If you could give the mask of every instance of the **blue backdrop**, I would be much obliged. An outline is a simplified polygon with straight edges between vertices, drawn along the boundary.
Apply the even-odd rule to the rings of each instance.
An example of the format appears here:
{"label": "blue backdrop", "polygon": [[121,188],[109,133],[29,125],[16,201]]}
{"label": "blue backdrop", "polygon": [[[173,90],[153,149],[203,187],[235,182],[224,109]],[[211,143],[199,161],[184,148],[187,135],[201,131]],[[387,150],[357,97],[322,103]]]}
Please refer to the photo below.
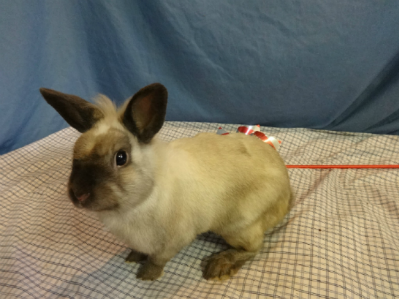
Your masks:
{"label": "blue backdrop", "polygon": [[38,88],[45,87],[91,99],[98,93],[103,93],[119,103],[145,85],[155,82],[162,82],[169,90],[168,120],[197,121],[255,124],[284,127],[297,127],[395,134],[399,134],[399,0],[362,0],[340,1],[317,0],[289,1],[242,1],[208,0],[110,1],[105,0],[85,1],[50,0],[30,1],[0,1],[0,153],[4,153],[32,142],[67,126],[60,116],[41,98]]}

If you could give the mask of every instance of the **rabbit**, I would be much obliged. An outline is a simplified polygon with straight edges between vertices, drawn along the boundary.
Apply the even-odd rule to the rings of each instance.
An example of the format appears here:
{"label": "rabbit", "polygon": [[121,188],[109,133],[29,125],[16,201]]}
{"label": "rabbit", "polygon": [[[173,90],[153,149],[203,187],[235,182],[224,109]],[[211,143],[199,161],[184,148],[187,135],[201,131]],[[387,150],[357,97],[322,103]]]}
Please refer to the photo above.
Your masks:
{"label": "rabbit", "polygon": [[236,274],[245,262],[253,258],[262,247],[264,232],[279,223],[289,211],[292,195],[288,173],[284,163],[277,151],[256,137],[235,133],[224,136],[213,133],[201,133],[191,138],[182,138],[167,143],[156,137],[165,120],[168,92],[162,84],[154,83],[141,89],[119,108],[105,96],[100,95],[95,105],[79,97],[44,88],[40,89],[42,96],[72,127],[82,133],[74,145],[72,169],[67,186],[69,198],[75,206],[95,213],[106,228],[118,238],[127,244],[133,251],[126,257],[126,262],[143,262],[136,275],[140,280],[155,280],[163,276],[165,264],[200,234],[210,231],[219,235],[232,247],[205,259],[203,274],[204,279],[225,280]]}

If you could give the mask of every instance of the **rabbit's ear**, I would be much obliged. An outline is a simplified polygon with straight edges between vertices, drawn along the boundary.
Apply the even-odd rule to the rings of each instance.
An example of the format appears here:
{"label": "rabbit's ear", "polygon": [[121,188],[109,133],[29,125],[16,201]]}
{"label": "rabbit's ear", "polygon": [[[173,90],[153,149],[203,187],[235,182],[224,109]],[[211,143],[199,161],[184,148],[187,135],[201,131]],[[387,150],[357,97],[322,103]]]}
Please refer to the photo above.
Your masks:
{"label": "rabbit's ear", "polygon": [[97,121],[103,117],[103,113],[93,104],[77,96],[73,95],[65,94],[51,89],[41,88],[40,91],[45,100],[61,115],[68,124],[80,132],[83,133],[89,130]]}
{"label": "rabbit's ear", "polygon": [[164,122],[166,113],[167,99],[168,95],[167,90],[162,84],[154,83],[141,89],[132,97],[127,106],[123,116],[123,122],[127,129],[138,138],[139,141],[143,143],[149,143],[154,136],[161,128]]}

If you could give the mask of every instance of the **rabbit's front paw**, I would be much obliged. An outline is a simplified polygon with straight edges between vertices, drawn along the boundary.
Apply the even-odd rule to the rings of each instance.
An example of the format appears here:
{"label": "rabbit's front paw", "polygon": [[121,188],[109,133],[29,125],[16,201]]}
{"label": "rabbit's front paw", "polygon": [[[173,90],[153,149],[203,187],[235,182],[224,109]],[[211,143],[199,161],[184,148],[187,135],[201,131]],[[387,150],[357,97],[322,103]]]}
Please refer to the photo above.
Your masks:
{"label": "rabbit's front paw", "polygon": [[148,280],[152,281],[157,279],[161,277],[162,276],[164,272],[163,270],[164,266],[158,266],[150,262],[146,262],[139,270],[136,277],[139,279],[144,280]]}

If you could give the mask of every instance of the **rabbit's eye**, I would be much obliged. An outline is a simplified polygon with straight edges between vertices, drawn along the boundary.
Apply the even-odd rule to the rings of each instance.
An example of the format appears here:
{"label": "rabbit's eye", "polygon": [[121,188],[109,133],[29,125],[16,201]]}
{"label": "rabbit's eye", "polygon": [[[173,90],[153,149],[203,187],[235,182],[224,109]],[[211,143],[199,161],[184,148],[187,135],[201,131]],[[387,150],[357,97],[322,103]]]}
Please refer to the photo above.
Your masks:
{"label": "rabbit's eye", "polygon": [[122,166],[126,164],[127,160],[127,155],[125,151],[118,151],[116,155],[116,162],[117,166]]}

